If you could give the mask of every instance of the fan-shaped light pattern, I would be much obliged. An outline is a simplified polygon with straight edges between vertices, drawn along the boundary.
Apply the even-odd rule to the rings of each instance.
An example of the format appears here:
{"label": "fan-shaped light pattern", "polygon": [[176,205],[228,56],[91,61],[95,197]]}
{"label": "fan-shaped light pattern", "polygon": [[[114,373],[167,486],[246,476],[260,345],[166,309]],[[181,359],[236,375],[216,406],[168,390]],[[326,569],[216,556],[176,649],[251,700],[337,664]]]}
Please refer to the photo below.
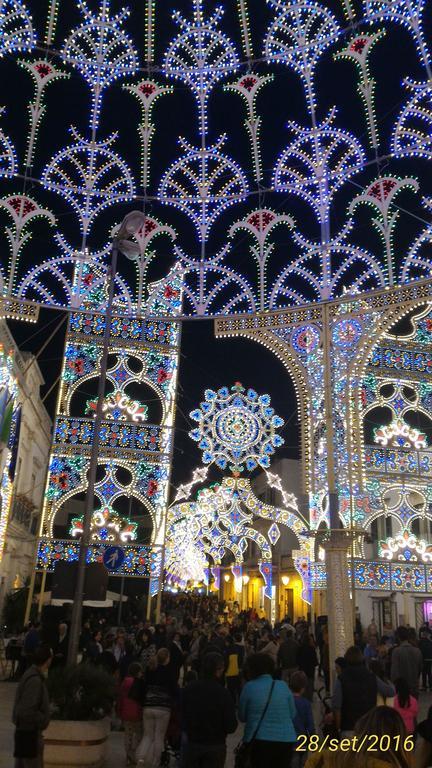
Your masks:
{"label": "fan-shaped light pattern", "polygon": [[215,463],[220,469],[225,469],[228,463],[232,472],[241,473],[246,468],[249,472],[258,466],[268,467],[275,448],[283,444],[283,439],[275,433],[284,423],[271,406],[269,395],[259,395],[252,389],[245,391],[241,384],[237,383],[230,390],[225,386],[216,392],[212,390],[205,390],[205,399],[198,408],[191,412],[190,417],[200,425],[189,433],[190,437],[197,442],[203,453],[203,464]]}
{"label": "fan-shaped light pattern", "polygon": [[295,135],[278,160],[275,168],[273,184],[277,191],[292,193],[306,200],[314,210],[320,223],[327,220],[331,201],[334,194],[344,183],[350,177],[363,168],[365,158],[363,149],[358,139],[348,132],[333,126],[336,110],[332,110],[327,119],[315,128],[305,128],[295,123],[289,123],[289,127]]}
{"label": "fan-shaped light pattern", "polygon": [[71,131],[74,143],[58,152],[47,165],[43,173],[42,180],[46,188],[60,195],[70,203],[78,216],[83,233],[88,233],[95,218],[103,209],[113,204],[133,200],[135,189],[132,173],[126,163],[110,148],[118,134],[113,134],[104,141],[85,140],[72,126]]}
{"label": "fan-shaped light pattern", "polygon": [[101,104],[101,96],[104,89],[118,78],[134,74],[138,67],[138,57],[132,42],[128,35],[122,29],[123,23],[129,12],[124,9],[114,16],[110,15],[110,0],[100,0],[100,9],[98,14],[93,13],[88,7],[84,0],[78,0],[77,5],[84,17],[83,23],[71,32],[64,45],[62,53],[64,61],[78,69],[90,86],[93,93],[93,106],[91,124],[97,123]]}
{"label": "fan-shaped light pattern", "polygon": [[402,156],[422,157],[428,159],[432,159],[432,83],[418,84],[406,80],[406,86],[412,90],[413,94],[401,111],[394,128],[392,140],[392,150],[396,156]]}
{"label": "fan-shaped light pattern", "polygon": [[180,32],[170,45],[166,52],[164,62],[164,71],[170,77],[180,80],[190,87],[198,101],[200,109],[201,130],[206,131],[205,104],[209,93],[213,86],[220,80],[237,69],[239,61],[235,47],[229,38],[219,28],[219,23],[224,12],[222,6],[218,7],[212,16],[207,18],[204,14],[202,0],[193,0],[193,17],[189,22],[177,12],[172,16],[180,28]]}
{"label": "fan-shaped light pattern", "polygon": [[236,162],[220,151],[227,137],[221,136],[215,144],[207,147],[196,148],[181,137],[179,141],[183,152],[182,157],[175,161],[162,178],[159,190],[159,197],[163,203],[175,206],[185,213],[194,224],[200,240],[206,240],[211,227],[225,209],[245,199],[248,189],[246,177]]}
{"label": "fan-shaped light pattern", "polygon": [[423,13],[425,5],[425,0],[365,0],[365,12],[367,17],[372,21],[378,20],[396,22],[407,28],[411,33],[415,42],[419,56],[427,70],[429,78],[431,74],[430,69],[430,57],[425,40],[423,26]]}
{"label": "fan-shaped light pattern", "polygon": [[270,26],[264,42],[264,55],[269,62],[281,62],[294,69],[301,77],[307,93],[309,110],[313,111],[315,104],[314,86],[313,81],[315,68],[323,52],[336,40],[339,33],[339,27],[336,19],[330,10],[315,2],[296,2],[288,3],[270,3],[276,6],[278,14]]}
{"label": "fan-shaped light pattern", "polygon": [[0,58],[6,55],[30,50],[36,45],[36,39],[30,14],[27,9],[26,5],[19,0],[0,0]]}
{"label": "fan-shaped light pattern", "polygon": [[[11,141],[0,128],[0,177],[8,176],[12,176],[15,174],[17,166],[17,160],[14,146]],[[0,108],[0,117],[3,113],[5,108]]]}

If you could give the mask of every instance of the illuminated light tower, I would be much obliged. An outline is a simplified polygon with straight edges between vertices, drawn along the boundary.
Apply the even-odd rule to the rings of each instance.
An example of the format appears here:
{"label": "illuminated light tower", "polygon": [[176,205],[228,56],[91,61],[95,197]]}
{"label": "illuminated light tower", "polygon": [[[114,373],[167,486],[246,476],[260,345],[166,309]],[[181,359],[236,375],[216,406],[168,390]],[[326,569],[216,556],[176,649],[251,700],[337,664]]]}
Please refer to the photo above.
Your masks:
{"label": "illuminated light tower", "polygon": [[111,263],[108,275],[108,294],[105,315],[105,323],[102,352],[100,363],[100,370],[91,454],[88,475],[88,483],[80,544],[75,594],[72,612],[68,653],[68,663],[76,663],[82,619],[82,610],[87,552],[91,538],[91,529],[93,516],[95,488],[99,449],[100,436],[105,404],[105,394],[111,325],[112,320],[115,279],[117,268],[118,252],[122,253],[129,258],[136,256],[139,251],[138,245],[129,239],[145,226],[146,215],[139,211],[133,211],[126,215],[114,237],[111,252]]}

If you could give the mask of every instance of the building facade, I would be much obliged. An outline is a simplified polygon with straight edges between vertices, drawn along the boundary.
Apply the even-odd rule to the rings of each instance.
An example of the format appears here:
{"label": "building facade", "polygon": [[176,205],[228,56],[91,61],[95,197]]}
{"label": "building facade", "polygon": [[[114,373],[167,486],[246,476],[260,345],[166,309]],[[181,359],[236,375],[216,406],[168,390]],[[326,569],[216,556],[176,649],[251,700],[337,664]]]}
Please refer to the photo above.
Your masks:
{"label": "building facade", "polygon": [[[43,503],[45,484],[51,441],[51,421],[40,396],[40,389],[44,382],[39,366],[33,355],[19,350],[5,321],[0,321],[0,344],[2,352],[2,365],[7,377],[4,382],[13,411],[13,420],[19,414],[19,429],[14,440],[1,444],[2,487],[5,491],[3,495],[1,515],[2,547],[0,553],[0,611],[8,592],[24,586],[32,571],[36,555],[37,534]],[[12,462],[14,466],[14,472],[10,471]],[[14,425],[12,420],[12,433]]]}

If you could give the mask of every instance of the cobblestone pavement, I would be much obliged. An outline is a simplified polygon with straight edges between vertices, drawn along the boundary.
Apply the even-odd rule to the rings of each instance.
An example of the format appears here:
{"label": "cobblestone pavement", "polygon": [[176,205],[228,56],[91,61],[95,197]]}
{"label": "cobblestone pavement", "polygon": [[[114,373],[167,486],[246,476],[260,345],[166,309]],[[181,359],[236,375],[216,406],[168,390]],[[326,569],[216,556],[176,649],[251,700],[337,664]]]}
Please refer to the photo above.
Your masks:
{"label": "cobblestone pavement", "polygon": [[[12,754],[13,734],[13,726],[11,722],[12,706],[16,688],[16,684],[11,682],[0,682],[0,768],[12,768],[13,764]],[[125,761],[123,745],[123,732],[111,732],[107,757],[105,768],[123,768]],[[240,726],[237,732],[228,738],[228,757],[226,763],[226,768],[233,768],[234,764],[233,753],[234,748],[241,738],[242,729]],[[420,693],[420,706],[419,721],[425,718],[429,707],[432,703],[432,694]],[[315,696],[314,709],[315,721],[318,726],[321,719],[320,705]]]}

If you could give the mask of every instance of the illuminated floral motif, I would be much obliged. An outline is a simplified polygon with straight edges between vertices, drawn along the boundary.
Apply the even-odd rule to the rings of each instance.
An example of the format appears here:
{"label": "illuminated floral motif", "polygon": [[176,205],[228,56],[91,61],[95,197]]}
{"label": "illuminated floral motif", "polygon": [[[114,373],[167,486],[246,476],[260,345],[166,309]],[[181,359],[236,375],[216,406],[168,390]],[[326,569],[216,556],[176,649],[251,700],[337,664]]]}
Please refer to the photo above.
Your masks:
{"label": "illuminated floral motif", "polygon": [[[91,540],[108,542],[114,544],[127,543],[136,540],[137,536],[137,524],[122,516],[109,505],[99,510],[93,512],[91,524]],[[83,517],[72,519],[70,530],[71,535],[75,537],[82,535],[83,529]]]}
{"label": "illuminated floral motif", "polygon": [[269,30],[264,43],[264,52],[268,61],[277,62],[282,62],[293,69],[301,76],[307,95],[309,110],[313,113],[315,100],[314,89],[314,75],[317,64],[322,54],[337,37],[339,29],[336,19],[328,9],[314,2],[296,2],[288,3],[271,0],[271,4],[276,7],[277,16],[270,26]]}
{"label": "illuminated floral motif", "polygon": [[21,252],[24,246],[30,241],[32,234],[28,229],[31,223],[36,219],[45,218],[52,227],[55,223],[55,218],[51,212],[42,208],[31,198],[27,195],[18,194],[0,199],[0,208],[4,209],[12,219],[13,227],[7,227],[6,232],[9,243],[10,253],[9,278],[9,284],[8,289],[11,293],[15,280],[15,276]]}
{"label": "illuminated floral motif", "polygon": [[384,446],[413,448],[417,450],[421,450],[427,448],[427,440],[426,435],[422,433],[418,430],[409,426],[403,419],[394,419],[391,424],[379,427],[374,431],[375,442]]}
{"label": "illuminated floral motif", "polygon": [[19,0],[0,0],[0,57],[9,54],[30,50],[34,47],[36,40],[32,24],[31,17],[25,5]]}
{"label": "illuminated floral motif", "polygon": [[269,209],[259,209],[248,215],[247,218],[234,224],[229,231],[229,236],[232,237],[238,230],[244,230],[252,234],[257,244],[251,247],[251,252],[258,266],[258,281],[259,299],[258,306],[261,311],[265,310],[266,306],[268,293],[267,288],[267,263],[274,249],[274,244],[268,242],[268,238],[276,226],[284,224],[291,228],[295,225],[291,217],[279,214]]}
{"label": "illuminated floral motif", "polygon": [[258,94],[262,87],[273,80],[273,75],[260,75],[249,72],[237,81],[225,87],[225,89],[238,93],[242,96],[247,108],[247,117],[245,124],[251,142],[252,158],[255,179],[258,183],[263,179],[260,143],[261,117],[257,116],[256,111],[256,101]]}
{"label": "illuminated floral motif", "polygon": [[[105,418],[117,421],[124,421],[143,422],[147,420],[148,408],[146,405],[131,399],[122,391],[118,390],[104,397],[102,409]],[[97,408],[97,399],[88,401],[86,407],[86,413],[95,413]]]}
{"label": "illuminated floral motif", "polygon": [[239,60],[234,47],[228,37],[219,30],[219,23],[224,12],[223,7],[218,7],[212,16],[205,18],[203,10],[203,0],[193,0],[193,19],[189,21],[182,17],[179,12],[174,12],[173,17],[180,28],[180,32],[170,45],[165,55],[164,68],[167,76],[180,80],[190,87],[196,98],[199,111],[200,133],[206,134],[206,107],[209,94],[215,84],[226,75],[236,70]]}
{"label": "illuminated floral motif", "polygon": [[365,0],[365,8],[367,17],[371,20],[385,20],[399,23],[410,31],[416,44],[417,50],[430,80],[431,77],[430,58],[425,40],[422,22],[422,17],[426,0]]}
{"label": "illuminated floral motif", "polygon": [[135,191],[132,173],[127,164],[110,148],[116,137],[116,133],[102,142],[88,141],[81,137],[75,129],[71,127],[71,133],[74,143],[57,153],[48,164],[43,173],[42,180],[46,188],[63,196],[72,207],[80,220],[83,233],[88,233],[94,220],[99,213],[115,201],[122,202],[133,199]]}
{"label": "illuminated floral motif", "polygon": [[393,538],[388,538],[384,541],[379,541],[379,557],[389,560],[398,559],[396,560],[415,562],[419,561],[426,562],[432,562],[432,544],[430,545],[425,541],[417,538],[411,531],[405,529]]}
{"label": "illuminated floral motif", "polygon": [[[15,149],[12,143],[2,130],[0,128],[0,177],[7,177],[15,175],[17,165]],[[4,108],[0,108],[0,116],[5,112]]]}
{"label": "illuminated floral motif", "polygon": [[384,36],[385,32],[381,30],[376,33],[370,34],[360,34],[351,39],[341,52],[335,55],[335,59],[347,59],[353,61],[357,66],[360,76],[358,88],[366,109],[367,124],[369,133],[370,143],[373,148],[377,150],[379,145],[379,137],[375,111],[374,107],[375,81],[370,74],[368,61],[369,55],[376,42]]}
{"label": "illuminated floral motif", "polygon": [[317,328],[311,324],[306,326],[303,326],[295,330],[292,336],[292,347],[301,355],[307,355],[312,352],[318,347],[320,340],[320,334]]}
{"label": "illuminated floral motif", "polygon": [[260,395],[250,388],[246,393],[243,386],[237,382],[230,390],[225,386],[216,392],[212,390],[205,390],[205,400],[199,408],[191,412],[190,417],[199,423],[199,427],[189,433],[190,437],[197,442],[203,453],[203,461],[206,465],[214,462],[220,469],[225,469],[228,463],[233,473],[242,473],[246,467],[249,472],[258,466],[268,467],[275,448],[283,444],[283,439],[275,433],[284,423],[270,405],[270,396]]}
{"label": "illuminated floral motif", "polygon": [[432,87],[431,82],[425,83],[418,83],[407,80],[405,84],[413,93],[402,110],[395,125],[392,143],[392,150],[396,157],[421,157],[427,159],[432,159]]}
{"label": "illuminated floral motif", "polygon": [[49,61],[42,59],[30,62],[23,60],[19,62],[23,68],[27,70],[31,75],[35,84],[35,97],[33,102],[29,105],[30,119],[31,123],[28,138],[27,150],[25,160],[26,166],[30,167],[33,164],[37,135],[42,118],[46,110],[43,100],[43,93],[48,84],[62,78],[68,78],[69,75],[56,68],[54,64]]}
{"label": "illuminated floral motif", "polygon": [[348,350],[355,347],[361,336],[363,331],[361,323],[355,319],[346,319],[338,322],[333,329],[333,341],[335,345],[343,349]]}
{"label": "illuminated floral motif", "polygon": [[163,86],[152,80],[143,80],[136,84],[123,86],[127,90],[135,96],[140,104],[142,116],[141,122],[138,127],[142,153],[141,173],[142,185],[145,190],[149,186],[150,178],[150,154],[151,144],[156,128],[152,120],[152,113],[154,105],[160,96],[173,93],[173,89],[168,86]]}
{"label": "illuminated floral motif", "polygon": [[54,456],[49,467],[49,480],[46,494],[47,500],[56,500],[80,484],[82,479],[82,471],[85,465],[85,459],[79,456],[66,458]]}
{"label": "illuminated floral motif", "polygon": [[170,168],[162,178],[159,189],[159,196],[163,203],[176,206],[187,215],[194,224],[201,240],[206,240],[211,227],[225,209],[239,202],[245,198],[248,188],[246,176],[235,162],[221,151],[226,139],[225,134],[219,138],[215,144],[204,147],[195,147],[182,138],[178,139],[183,155]]}
{"label": "illuminated floral motif", "polygon": [[90,126],[95,129],[98,121],[103,91],[118,78],[133,74],[138,66],[137,54],[130,39],[121,28],[123,23],[129,12],[124,9],[114,16],[110,16],[110,0],[101,0],[99,14],[92,14],[84,0],[77,0],[77,4],[84,18],[83,24],[75,29],[66,40],[63,50],[63,60],[78,69],[91,88],[93,97],[93,105]]}
{"label": "illuminated floral motif", "polygon": [[419,186],[417,180],[410,178],[400,179],[396,177],[384,176],[371,183],[365,190],[352,201],[349,209],[351,214],[359,203],[365,203],[377,211],[379,215],[371,220],[377,230],[383,242],[390,286],[394,284],[394,257],[393,240],[394,230],[400,214],[400,210],[395,204],[395,200],[400,191],[407,188],[417,192]]}
{"label": "illuminated floral motif", "polygon": [[304,199],[313,208],[319,221],[324,222],[328,219],[330,205],[334,194],[345,182],[351,176],[363,167],[365,156],[359,141],[352,134],[333,126],[337,110],[333,109],[324,121],[315,127],[306,128],[292,121],[288,123],[289,129],[294,133],[294,137],[279,158],[274,171],[273,184],[276,190],[282,192],[289,192]]}

